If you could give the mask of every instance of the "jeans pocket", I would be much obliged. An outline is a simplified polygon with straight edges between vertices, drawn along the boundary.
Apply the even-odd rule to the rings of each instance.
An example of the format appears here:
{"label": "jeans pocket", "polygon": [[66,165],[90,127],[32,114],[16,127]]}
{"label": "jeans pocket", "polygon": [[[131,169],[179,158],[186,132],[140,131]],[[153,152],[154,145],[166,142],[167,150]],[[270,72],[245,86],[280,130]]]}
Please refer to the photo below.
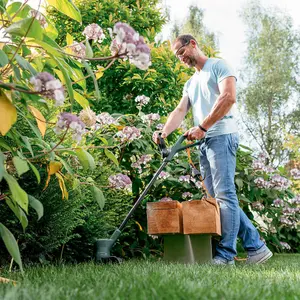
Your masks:
{"label": "jeans pocket", "polygon": [[231,151],[235,154],[238,148],[239,144],[239,135],[236,133],[232,133],[234,134],[230,134],[230,145]]}

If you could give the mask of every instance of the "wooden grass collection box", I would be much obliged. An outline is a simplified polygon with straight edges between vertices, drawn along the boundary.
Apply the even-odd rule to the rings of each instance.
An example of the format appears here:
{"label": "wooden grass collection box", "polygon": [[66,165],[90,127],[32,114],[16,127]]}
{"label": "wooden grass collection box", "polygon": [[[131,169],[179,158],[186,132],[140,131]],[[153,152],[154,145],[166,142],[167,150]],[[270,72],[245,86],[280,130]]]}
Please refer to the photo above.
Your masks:
{"label": "wooden grass collection box", "polygon": [[156,202],[147,202],[147,213],[148,233],[153,235],[162,234],[176,234],[183,233],[182,206],[180,202],[172,200],[174,201]]}
{"label": "wooden grass collection box", "polygon": [[183,234],[200,234],[221,235],[220,209],[216,199],[208,198],[209,199],[187,201],[180,203],[182,204],[183,226]]}

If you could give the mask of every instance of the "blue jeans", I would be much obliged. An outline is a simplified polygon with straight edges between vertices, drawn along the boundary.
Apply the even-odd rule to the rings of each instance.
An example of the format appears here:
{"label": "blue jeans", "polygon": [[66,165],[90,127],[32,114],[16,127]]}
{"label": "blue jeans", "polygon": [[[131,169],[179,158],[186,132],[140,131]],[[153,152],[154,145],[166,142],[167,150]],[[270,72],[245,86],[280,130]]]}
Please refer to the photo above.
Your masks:
{"label": "blue jeans", "polygon": [[205,186],[212,197],[216,198],[220,206],[222,237],[216,249],[216,257],[227,260],[233,260],[237,253],[236,250],[237,235],[241,238],[245,250],[249,252],[258,250],[265,245],[260,239],[258,232],[246,215],[239,206],[234,181],[236,162],[236,153],[239,143],[239,138],[237,133],[231,133],[208,138],[200,145],[200,168],[201,174],[204,179]]}

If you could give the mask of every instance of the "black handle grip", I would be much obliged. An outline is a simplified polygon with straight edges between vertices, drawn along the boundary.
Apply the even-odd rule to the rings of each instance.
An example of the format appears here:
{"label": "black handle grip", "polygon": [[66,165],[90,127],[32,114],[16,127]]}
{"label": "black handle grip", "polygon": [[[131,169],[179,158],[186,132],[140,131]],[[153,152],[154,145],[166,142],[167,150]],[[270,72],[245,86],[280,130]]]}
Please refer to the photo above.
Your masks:
{"label": "black handle grip", "polygon": [[163,158],[167,157],[169,155],[169,151],[166,147],[165,141],[164,140],[161,136],[161,133],[159,133],[158,138],[159,142],[158,145]]}

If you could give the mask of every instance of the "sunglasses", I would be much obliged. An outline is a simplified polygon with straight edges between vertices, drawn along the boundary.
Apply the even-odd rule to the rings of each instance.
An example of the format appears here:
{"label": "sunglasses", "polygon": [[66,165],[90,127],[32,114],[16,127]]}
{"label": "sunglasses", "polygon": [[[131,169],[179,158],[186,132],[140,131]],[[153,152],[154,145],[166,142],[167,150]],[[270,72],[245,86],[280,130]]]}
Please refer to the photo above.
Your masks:
{"label": "sunglasses", "polygon": [[184,48],[187,47],[190,43],[190,41],[188,41],[188,42],[184,44],[178,48],[175,54],[175,55],[178,59],[180,56],[184,55],[186,49]]}

